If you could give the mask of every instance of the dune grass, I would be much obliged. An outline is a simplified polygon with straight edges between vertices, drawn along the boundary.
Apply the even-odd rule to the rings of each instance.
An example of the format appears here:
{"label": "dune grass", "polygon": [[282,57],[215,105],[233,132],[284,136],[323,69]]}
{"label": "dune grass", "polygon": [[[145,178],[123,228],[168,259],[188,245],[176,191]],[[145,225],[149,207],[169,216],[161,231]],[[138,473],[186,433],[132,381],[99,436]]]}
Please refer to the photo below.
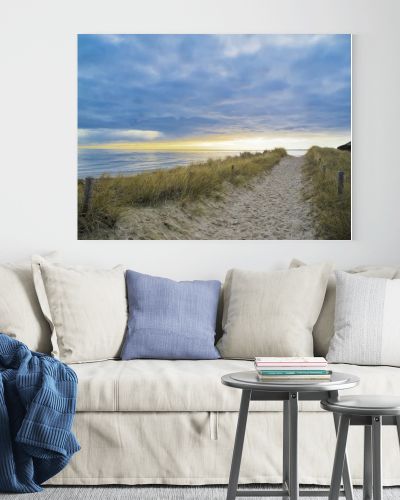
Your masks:
{"label": "dune grass", "polygon": [[287,153],[283,148],[257,153],[243,153],[239,156],[210,160],[204,163],[170,169],[166,169],[129,176],[121,176],[113,177],[103,176],[95,181],[90,208],[86,214],[82,213],[84,186],[83,180],[78,180],[78,232],[80,238],[90,238],[95,236],[96,232],[109,229],[114,227],[123,210],[129,207],[155,206],[161,203],[172,200],[183,203],[194,201],[206,196],[217,196],[223,193],[225,183],[230,183],[237,186],[244,185],[253,177],[269,170],[281,160]]}
{"label": "dune grass", "polygon": [[[322,148],[314,146],[306,153],[303,174],[306,182],[302,195],[311,202],[317,230],[318,239],[344,240],[351,239],[351,153],[332,148]],[[343,194],[339,195],[337,181],[338,171],[344,171],[344,187]]]}

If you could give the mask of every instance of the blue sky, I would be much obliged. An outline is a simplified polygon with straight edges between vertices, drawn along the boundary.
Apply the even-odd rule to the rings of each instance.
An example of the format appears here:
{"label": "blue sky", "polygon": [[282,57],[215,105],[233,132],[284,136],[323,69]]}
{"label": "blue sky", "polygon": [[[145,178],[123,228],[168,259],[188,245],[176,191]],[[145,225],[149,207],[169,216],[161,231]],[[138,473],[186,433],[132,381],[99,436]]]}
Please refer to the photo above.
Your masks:
{"label": "blue sky", "polygon": [[168,143],[183,139],[194,140],[199,137],[208,142],[234,138],[290,137],[333,137],[337,140],[350,139],[351,104],[351,35],[78,35],[78,119],[80,144],[109,144]]}

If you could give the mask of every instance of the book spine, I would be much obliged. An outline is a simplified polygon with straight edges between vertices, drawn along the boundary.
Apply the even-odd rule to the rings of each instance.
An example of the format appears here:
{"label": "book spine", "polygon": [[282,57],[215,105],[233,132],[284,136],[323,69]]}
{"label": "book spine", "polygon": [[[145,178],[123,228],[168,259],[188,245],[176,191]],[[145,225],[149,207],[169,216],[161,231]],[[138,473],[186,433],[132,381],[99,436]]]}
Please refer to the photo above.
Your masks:
{"label": "book spine", "polygon": [[293,363],[295,362],[289,363],[272,363],[258,362],[253,363],[257,366],[285,367],[311,367],[309,368],[316,367],[324,367],[328,365],[328,363]]}
{"label": "book spine", "polygon": [[328,371],[329,369],[327,365],[315,366],[294,366],[296,365],[287,366],[267,365],[269,366],[261,365],[255,365],[256,370],[266,370],[285,371],[289,370],[290,371]]}
{"label": "book spine", "polygon": [[329,380],[331,375],[276,375],[268,376],[258,375],[258,379],[262,381],[274,381],[272,380],[281,381],[286,381],[290,380],[294,381],[305,380]]}
{"label": "book spine", "polygon": [[330,375],[332,371],[322,370],[258,370],[259,374],[264,376],[264,375],[268,376],[269,375]]}
{"label": "book spine", "polygon": [[326,362],[326,358],[320,357],[304,358],[292,357],[284,358],[264,357],[266,358],[260,357],[256,357],[255,356],[254,361],[258,362],[279,363],[289,363],[293,362],[298,363],[322,363]]}

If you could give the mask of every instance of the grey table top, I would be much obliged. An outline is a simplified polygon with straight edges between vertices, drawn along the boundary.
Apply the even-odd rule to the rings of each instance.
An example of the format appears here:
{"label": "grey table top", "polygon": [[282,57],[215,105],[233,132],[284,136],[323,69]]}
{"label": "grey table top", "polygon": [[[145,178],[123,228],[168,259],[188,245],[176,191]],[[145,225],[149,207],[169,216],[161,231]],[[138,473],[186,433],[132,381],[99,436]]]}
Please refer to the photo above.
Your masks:
{"label": "grey table top", "polygon": [[320,406],[326,410],[338,413],[350,415],[385,416],[400,416],[400,397],[392,396],[368,395],[357,395],[355,396],[341,396],[338,401],[322,401]]}
{"label": "grey table top", "polygon": [[257,376],[257,371],[253,371],[241,372],[224,375],[221,379],[223,384],[232,387],[242,389],[247,389],[255,391],[274,392],[326,392],[352,388],[358,385],[360,380],[357,376],[349,374],[337,372],[332,373],[330,379],[318,380],[288,380],[260,381]]}

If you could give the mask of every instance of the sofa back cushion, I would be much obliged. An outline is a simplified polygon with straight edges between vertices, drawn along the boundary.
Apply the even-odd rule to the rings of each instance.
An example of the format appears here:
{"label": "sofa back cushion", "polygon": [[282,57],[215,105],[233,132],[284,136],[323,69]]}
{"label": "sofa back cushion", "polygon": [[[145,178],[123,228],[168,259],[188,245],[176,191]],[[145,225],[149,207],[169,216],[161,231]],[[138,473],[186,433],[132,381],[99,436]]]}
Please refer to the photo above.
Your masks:
{"label": "sofa back cushion", "polygon": [[400,366],[400,279],[387,279],[367,277],[336,271],[336,280],[335,333],[331,340],[327,358],[330,363],[344,363],[375,366],[380,365]]}
{"label": "sofa back cushion", "polygon": [[174,359],[218,359],[219,354],[214,345],[218,303],[221,285],[219,281],[187,281],[177,282],[169,279],[151,276],[132,271],[127,271],[127,283],[129,310],[128,332],[121,356],[125,360],[139,358]]}
{"label": "sofa back cushion", "polygon": [[[335,309],[336,297],[336,281],[335,274],[331,273],[328,282],[325,296],[321,311],[317,321],[313,329],[314,351],[314,356],[326,356],[328,352],[331,339],[334,334]],[[356,274],[361,276],[374,277],[378,277],[392,279],[398,276],[399,270],[393,267],[375,266],[359,266],[347,271],[352,274]],[[307,265],[298,259],[293,259],[289,268],[294,268]]]}
{"label": "sofa back cushion", "polygon": [[52,331],[52,339],[53,355],[60,358],[64,363],[73,363],[114,359],[119,357],[125,333],[127,321],[127,306],[124,270],[121,266],[110,270],[87,269],[79,267],[66,267],[59,264],[52,264],[39,256],[35,256],[32,261],[32,265],[35,287],[43,313],[47,319]]}
{"label": "sofa back cushion", "polygon": [[251,359],[257,356],[313,356],[312,329],[320,312],[326,289],[328,279],[332,268],[329,263],[321,264],[274,272],[255,272],[234,269],[228,272],[224,287],[223,335],[217,346],[223,358]]}
{"label": "sofa back cushion", "polygon": [[30,260],[26,262],[18,264],[4,264],[0,266],[0,333],[3,333],[24,343],[30,350],[40,352],[47,354],[51,353],[51,333],[50,328],[41,310],[36,294],[32,274],[31,264]]}

